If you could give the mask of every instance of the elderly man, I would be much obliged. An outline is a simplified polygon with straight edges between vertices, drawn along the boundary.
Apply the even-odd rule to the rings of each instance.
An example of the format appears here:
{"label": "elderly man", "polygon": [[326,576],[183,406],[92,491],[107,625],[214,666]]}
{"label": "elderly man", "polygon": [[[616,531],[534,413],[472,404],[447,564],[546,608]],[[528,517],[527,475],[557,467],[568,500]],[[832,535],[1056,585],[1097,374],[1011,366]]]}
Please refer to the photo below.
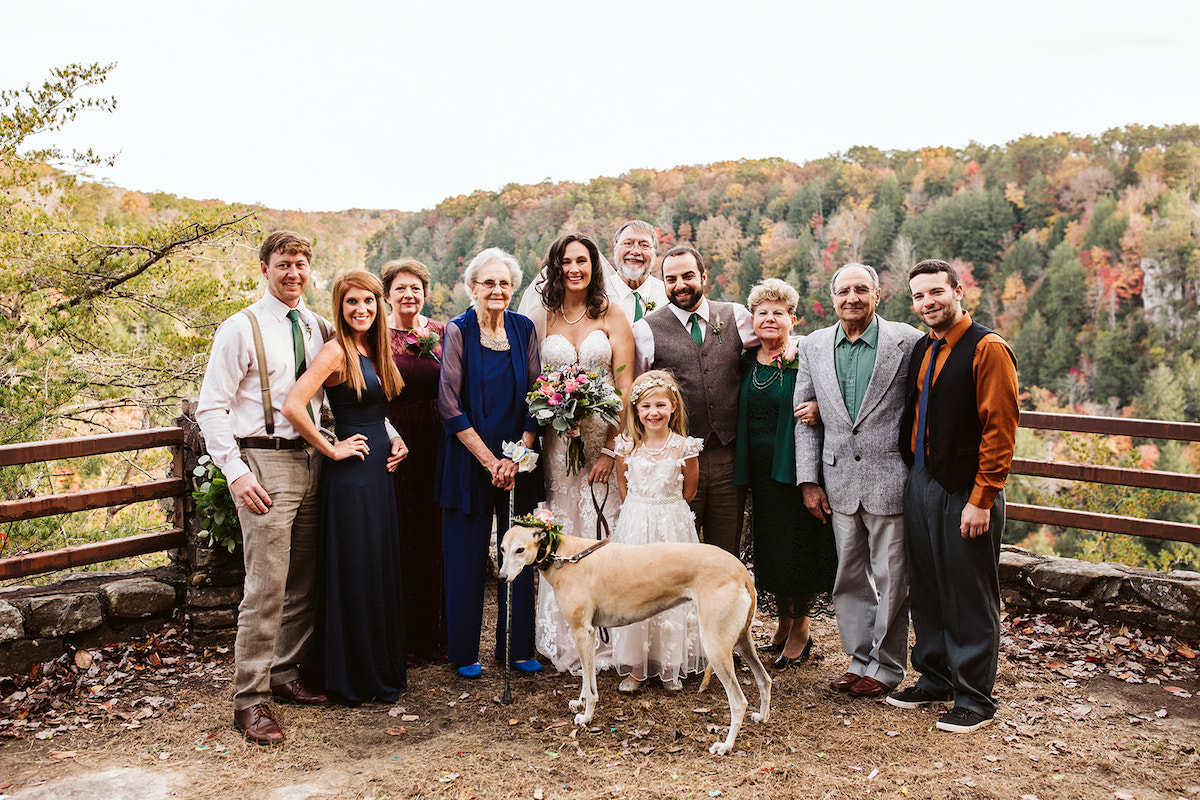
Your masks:
{"label": "elderly man", "polygon": [[[904,544],[903,496],[906,472],[896,445],[905,398],[905,384],[912,347],[922,334],[911,325],[883,320],[875,312],[882,293],[877,272],[868,265],[849,263],[835,272],[830,285],[837,322],[804,338],[796,385],[796,403],[816,398],[823,424],[795,426],[797,476],[809,512],[823,521],[831,514],[839,562],[833,597],[843,648],[852,660],[842,675],[831,682],[831,688],[864,697],[880,697],[904,680],[908,641],[908,588]],[[823,465],[826,490],[819,485]]]}
{"label": "elderly man", "polygon": [[912,619],[915,637],[911,664],[922,675],[915,685],[886,699],[890,704],[906,709],[952,699],[955,706],[937,720],[936,728],[952,732],[971,732],[992,722],[998,704],[993,692],[998,667],[1000,626],[998,562],[1005,517],[1004,487],[1013,457],[1019,419],[1016,360],[1010,347],[999,335],[972,321],[961,305],[964,289],[955,270],[947,262],[935,259],[920,262],[908,274],[914,311],[931,330],[915,344],[907,384],[908,397],[900,430],[899,449],[910,467],[905,494],[905,529]]}
{"label": "elderly man", "polygon": [[[630,220],[620,227],[613,239],[615,269],[602,259],[605,278],[605,287],[610,299],[624,310],[631,322],[636,322],[657,307],[666,306],[667,298],[663,281],[651,275],[656,255],[657,233],[653,225],[641,220]],[[518,312],[528,316],[540,302],[540,275],[523,293]]]}
{"label": "elderly man", "polygon": [[[235,643],[234,724],[252,742],[262,745],[281,743],[285,738],[267,703],[272,698],[307,705],[326,704],[326,695],[306,688],[298,670],[312,633],[316,600],[317,524],[317,486],[322,457],[298,433],[282,413],[283,402],[298,377],[321,349],[329,324],[306,307],[302,298],[310,277],[311,242],[294,232],[278,231],[269,235],[260,247],[260,268],[268,287],[261,300],[223,322],[216,333],[195,413],[209,453],[228,481],[242,529],[245,581]],[[403,442],[388,424],[392,446],[389,469],[399,462]],[[319,391],[310,405],[310,413],[317,414],[323,397]]]}
{"label": "elderly man", "polygon": [[709,301],[704,295],[708,277],[700,253],[686,244],[670,249],[663,258],[663,276],[669,304],[650,313],[634,325],[636,372],[640,373],[650,369],[669,369],[679,382],[688,418],[690,434],[706,442],[699,458],[699,488],[691,505],[701,540],[738,555],[746,489],[733,484],[734,450],[743,350],[758,344],[750,313],[740,304]]}

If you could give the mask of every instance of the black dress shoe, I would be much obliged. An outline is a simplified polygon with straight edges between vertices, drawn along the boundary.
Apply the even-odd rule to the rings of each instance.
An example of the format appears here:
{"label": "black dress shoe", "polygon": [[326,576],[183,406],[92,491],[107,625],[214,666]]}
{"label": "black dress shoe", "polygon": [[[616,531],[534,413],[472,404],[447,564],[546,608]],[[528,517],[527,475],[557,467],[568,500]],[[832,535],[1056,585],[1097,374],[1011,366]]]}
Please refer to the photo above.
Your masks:
{"label": "black dress shoe", "polygon": [[781,654],[774,662],[774,668],[782,670],[794,665],[798,665],[809,659],[813,642],[810,634],[805,646],[799,655],[795,657],[788,657]]}
{"label": "black dress shoe", "polygon": [[764,654],[777,655],[781,654],[784,648],[785,644],[784,642],[777,643],[773,642],[767,642],[769,643],[757,645],[756,649],[758,652]]}

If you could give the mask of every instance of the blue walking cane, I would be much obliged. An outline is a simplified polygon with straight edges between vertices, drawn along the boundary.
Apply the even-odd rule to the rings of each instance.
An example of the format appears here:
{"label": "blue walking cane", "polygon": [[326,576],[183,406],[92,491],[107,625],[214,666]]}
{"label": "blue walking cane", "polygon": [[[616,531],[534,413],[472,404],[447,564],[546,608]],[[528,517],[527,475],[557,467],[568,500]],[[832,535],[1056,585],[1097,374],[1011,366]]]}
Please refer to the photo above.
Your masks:
{"label": "blue walking cane", "polygon": [[[511,633],[512,611],[512,580],[505,580],[506,600],[505,641],[505,683],[501,703],[507,705],[512,703],[510,686],[511,678]],[[502,447],[502,454],[518,465],[518,473],[534,470],[539,455],[520,442],[503,442]],[[508,518],[510,526],[515,515],[515,482],[508,494],[509,508]],[[503,536],[501,532],[497,530],[497,536]]]}

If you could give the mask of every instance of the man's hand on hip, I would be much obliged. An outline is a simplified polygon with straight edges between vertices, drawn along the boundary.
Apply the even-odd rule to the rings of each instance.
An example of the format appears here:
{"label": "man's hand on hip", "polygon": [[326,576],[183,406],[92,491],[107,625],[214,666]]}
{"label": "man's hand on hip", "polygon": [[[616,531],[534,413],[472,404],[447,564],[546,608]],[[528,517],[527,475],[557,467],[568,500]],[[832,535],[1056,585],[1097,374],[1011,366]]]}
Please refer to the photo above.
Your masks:
{"label": "man's hand on hip", "polygon": [[229,487],[235,499],[253,513],[258,514],[265,514],[272,504],[269,494],[259,483],[252,472],[243,475],[236,479]]}

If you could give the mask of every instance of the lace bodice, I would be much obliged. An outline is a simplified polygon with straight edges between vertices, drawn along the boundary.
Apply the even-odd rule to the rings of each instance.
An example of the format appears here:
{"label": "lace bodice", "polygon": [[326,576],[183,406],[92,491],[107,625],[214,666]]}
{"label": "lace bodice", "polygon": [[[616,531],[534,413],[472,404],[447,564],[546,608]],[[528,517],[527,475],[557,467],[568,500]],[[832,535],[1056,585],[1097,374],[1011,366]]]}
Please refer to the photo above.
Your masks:
{"label": "lace bodice", "polygon": [[703,440],[672,433],[665,447],[660,451],[651,451],[644,444],[635,451],[631,438],[624,434],[617,437],[615,452],[625,460],[626,472],[627,501],[631,499],[649,503],[682,501],[683,465],[686,459],[696,457],[703,448]]}
{"label": "lace bodice", "polygon": [[567,338],[559,334],[553,334],[545,338],[540,345],[542,364],[547,367],[562,367],[578,363],[590,371],[595,371],[604,375],[607,382],[611,382],[612,352],[610,341],[603,330],[598,329],[588,334],[581,343],[578,352]]}

